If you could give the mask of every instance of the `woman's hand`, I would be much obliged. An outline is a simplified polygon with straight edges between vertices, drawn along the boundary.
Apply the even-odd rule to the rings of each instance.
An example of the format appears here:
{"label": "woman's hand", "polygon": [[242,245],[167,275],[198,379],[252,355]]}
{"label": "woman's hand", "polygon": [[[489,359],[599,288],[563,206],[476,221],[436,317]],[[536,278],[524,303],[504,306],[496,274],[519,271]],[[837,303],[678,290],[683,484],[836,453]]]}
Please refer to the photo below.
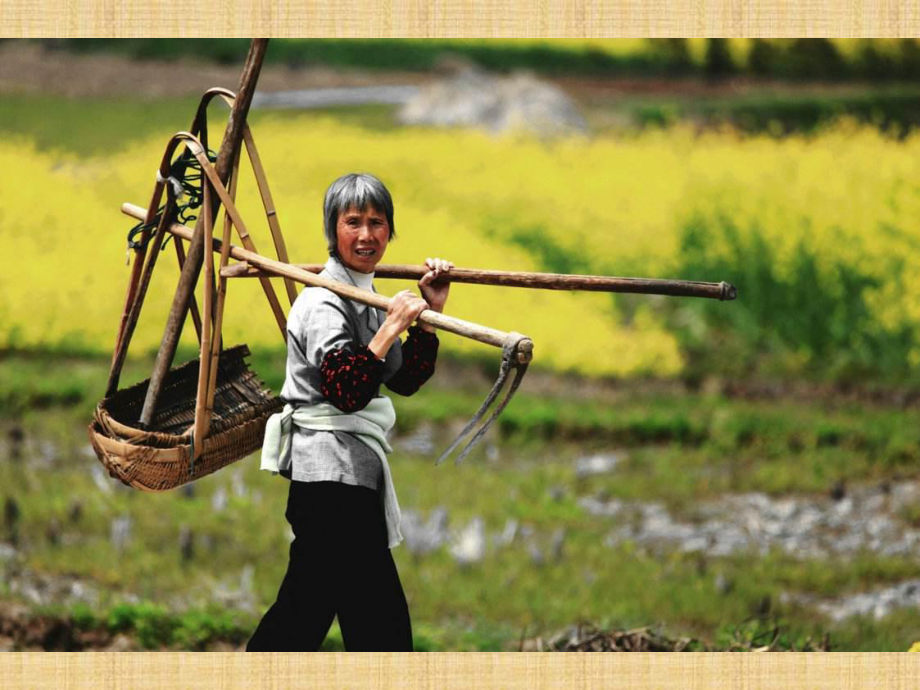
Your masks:
{"label": "woman's hand", "polygon": [[409,290],[403,290],[392,297],[389,303],[386,319],[383,326],[389,325],[400,334],[406,330],[418,317],[422,311],[429,308],[429,303]]}
{"label": "woman's hand", "polygon": [[408,290],[403,290],[392,297],[389,302],[386,319],[367,347],[380,359],[384,359],[392,344],[418,317],[429,305],[425,300]]}
{"label": "woman's hand", "polygon": [[[450,287],[450,282],[441,278],[444,274],[448,274],[454,266],[452,262],[438,258],[426,258],[425,265],[430,270],[419,280],[418,285],[425,300],[433,311],[442,312],[448,298]],[[422,324],[422,329],[431,332],[435,331],[432,327]]]}

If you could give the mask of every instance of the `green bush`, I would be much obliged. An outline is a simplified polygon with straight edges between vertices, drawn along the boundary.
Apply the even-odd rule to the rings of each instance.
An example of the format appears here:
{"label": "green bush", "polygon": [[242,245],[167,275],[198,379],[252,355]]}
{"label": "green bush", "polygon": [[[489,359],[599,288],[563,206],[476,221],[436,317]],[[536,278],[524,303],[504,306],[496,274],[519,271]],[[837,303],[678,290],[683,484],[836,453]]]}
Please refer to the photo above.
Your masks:
{"label": "green bush", "polygon": [[[786,265],[782,267],[776,251],[757,226],[741,230],[730,218],[720,217],[712,222],[697,216],[683,225],[679,263],[675,274],[699,276],[703,280],[725,279],[737,287],[740,298],[728,308],[717,302],[698,300],[672,308],[672,324],[696,372],[718,372],[735,375],[787,370],[791,374],[853,383],[871,375],[892,382],[903,382],[912,372],[907,356],[919,335],[909,326],[888,327],[877,320],[867,304],[868,291],[879,286],[881,280],[838,258],[821,256],[802,239]],[[889,280],[901,280],[900,264],[891,262]],[[789,370],[792,361],[802,362],[801,371]]]}
{"label": "green bush", "polygon": [[[208,644],[218,640],[237,645],[248,639],[252,629],[251,621],[241,620],[238,612],[208,610],[191,610],[178,614],[171,613],[162,607],[148,602],[118,604],[112,607],[105,618],[107,630],[112,633],[132,633],[146,650],[171,647],[187,650],[204,650]],[[96,619],[88,612],[76,608],[72,614],[74,621],[85,629],[94,627]]]}
{"label": "green bush", "polygon": [[176,622],[164,608],[147,602],[136,603],[124,603],[114,606],[110,611],[107,619],[109,631],[113,633],[120,632],[133,632],[137,637],[141,645],[147,649],[153,649],[168,645],[171,640],[173,630]]}
{"label": "green bush", "polygon": [[712,79],[720,79],[728,76],[735,72],[735,66],[732,60],[726,39],[712,38],[707,40],[707,44],[704,64],[705,74]]}

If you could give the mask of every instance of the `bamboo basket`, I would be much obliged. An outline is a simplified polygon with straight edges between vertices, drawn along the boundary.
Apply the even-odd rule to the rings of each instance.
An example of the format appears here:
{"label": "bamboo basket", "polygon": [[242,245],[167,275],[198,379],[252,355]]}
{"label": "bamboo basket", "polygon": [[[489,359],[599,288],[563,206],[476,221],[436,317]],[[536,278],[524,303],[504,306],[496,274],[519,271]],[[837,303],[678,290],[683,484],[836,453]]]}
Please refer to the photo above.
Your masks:
{"label": "bamboo basket", "polygon": [[[168,178],[172,154],[181,143],[188,147],[202,167],[201,234],[203,238],[204,300],[200,317],[193,294],[189,301],[200,342],[200,357],[166,371],[157,380],[155,371],[149,380],[118,390],[120,371],[166,231],[175,217],[175,194],[170,194],[158,218],[156,234],[148,240],[145,229],[142,246],[138,250],[116,346],[106,397],[98,404],[88,429],[91,445],[110,475],[127,485],[145,491],[165,491],[201,478],[260,449],[268,417],[282,409],[284,403],[272,394],[244,361],[250,353],[246,344],[224,349],[221,338],[227,278],[215,274],[213,247],[214,195],[224,202],[225,211],[220,269],[228,266],[231,228],[235,227],[247,246],[254,246],[234,204],[239,158],[234,158],[229,190],[225,188],[196,133],[206,134],[205,108],[210,100],[219,95],[234,108],[233,93],[214,88],[204,95],[190,133],[181,131],[170,140],[162,160],[146,224],[152,224]],[[286,320],[268,279],[263,284],[283,335]],[[263,188],[264,178],[248,128],[243,124],[247,144]],[[181,269],[185,258],[179,238],[174,239]],[[283,244],[275,237],[280,260],[288,261]],[[270,221],[275,211],[265,202]],[[146,409],[153,394],[152,416]],[[272,224],[273,236],[281,230]]]}
{"label": "bamboo basket", "polygon": [[211,428],[197,461],[193,462],[192,435],[184,432],[194,421],[200,360],[193,360],[170,370],[167,375],[153,427],[157,431],[143,431],[136,427],[149,383],[149,379],[114,394],[98,403],[89,430],[90,443],[111,476],[132,487],[147,491],[164,491],[198,479],[258,450],[261,446],[268,417],[282,409],[283,403],[270,393],[243,359],[250,354],[245,344],[222,351],[218,369]]}

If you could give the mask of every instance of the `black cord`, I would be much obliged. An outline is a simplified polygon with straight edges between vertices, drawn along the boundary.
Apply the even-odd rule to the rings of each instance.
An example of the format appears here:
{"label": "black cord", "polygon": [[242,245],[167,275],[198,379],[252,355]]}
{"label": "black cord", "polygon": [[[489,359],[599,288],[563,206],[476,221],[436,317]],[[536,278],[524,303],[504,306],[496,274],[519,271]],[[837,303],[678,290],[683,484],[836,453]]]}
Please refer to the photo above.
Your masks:
{"label": "black cord", "polygon": [[[202,182],[204,175],[200,163],[187,146],[181,156],[171,163],[169,179],[178,181],[181,187],[183,197],[187,199],[186,203],[177,205],[177,221],[183,224],[187,224],[198,219],[197,211],[203,203]],[[151,232],[155,230],[161,219],[166,206],[162,204],[153,220],[145,225],[143,221],[132,227],[127,236],[128,249],[140,250],[144,248],[153,236],[152,233],[145,242],[137,238],[146,231]],[[216,162],[217,155],[213,150],[207,149],[207,158],[212,163]],[[168,233],[160,249],[164,249],[172,236]],[[167,188],[167,194],[173,194],[175,190],[170,184]]]}

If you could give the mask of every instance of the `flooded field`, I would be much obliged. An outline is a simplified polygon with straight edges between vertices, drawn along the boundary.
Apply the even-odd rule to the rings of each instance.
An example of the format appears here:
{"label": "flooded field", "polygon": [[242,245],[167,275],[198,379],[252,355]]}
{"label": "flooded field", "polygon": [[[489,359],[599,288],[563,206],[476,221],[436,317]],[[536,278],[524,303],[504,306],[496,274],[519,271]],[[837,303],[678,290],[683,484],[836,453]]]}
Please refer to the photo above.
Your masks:
{"label": "flooded field", "polygon": [[[392,466],[403,510],[405,541],[394,553],[407,594],[420,649],[515,649],[572,638],[575,625],[610,630],[653,627],[657,635],[713,647],[737,645],[751,625],[781,627],[789,647],[806,648],[827,636],[832,649],[905,649],[920,632],[913,615],[920,595],[920,520],[916,509],[920,485],[875,428],[915,425],[917,410],[884,403],[829,409],[826,400],[741,399],[656,387],[624,394],[622,387],[584,386],[581,397],[523,393],[482,447],[460,466],[432,464],[474,402],[474,393],[455,394],[450,366],[445,380],[423,395],[396,401],[402,424],[394,436]],[[0,421],[0,478],[3,518],[0,563],[3,607],[0,640],[4,648],[106,648],[181,647],[196,624],[196,648],[238,648],[276,593],[292,536],[283,514],[287,482],[259,471],[257,454],[188,486],[162,494],[139,493],[110,478],[87,444],[85,428],[92,402],[83,398],[27,410],[7,409]],[[587,408],[602,416],[589,436],[581,429]],[[87,360],[81,366],[104,368],[104,361]],[[533,385],[542,392],[548,381],[537,376]],[[334,628],[329,649],[342,644]]]}

